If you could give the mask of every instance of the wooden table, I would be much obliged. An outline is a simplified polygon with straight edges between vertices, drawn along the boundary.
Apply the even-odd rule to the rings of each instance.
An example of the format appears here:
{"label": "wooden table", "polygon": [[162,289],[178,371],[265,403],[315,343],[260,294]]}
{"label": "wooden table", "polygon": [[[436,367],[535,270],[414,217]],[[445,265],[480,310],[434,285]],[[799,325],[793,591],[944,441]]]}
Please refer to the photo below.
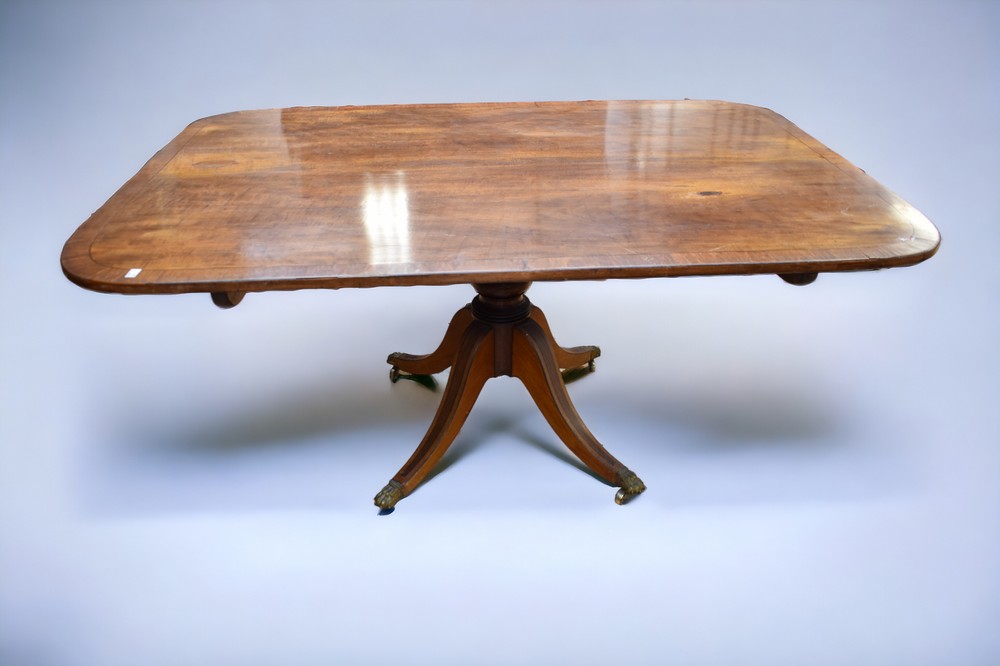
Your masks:
{"label": "wooden table", "polygon": [[422,443],[374,500],[385,511],[420,484],[455,438],[486,380],[503,374],[519,378],[564,444],[617,492],[619,504],[646,489],[642,481],[599,443],[580,419],[565,388],[563,372],[593,369],[598,347],[564,348],[555,343],[543,314],[524,295],[532,281],[772,273],[795,285],[809,284],[820,272],[868,270],[915,264],[933,255],[940,241],[936,229],[922,214],[850,163],[772,111],[747,105],[706,101],[579,102],[472,104],[277,109],[223,114],[194,122],[157,154],[67,241],[61,257],[66,277],[89,290],[138,294],[208,292],[219,307],[233,307],[250,291],[471,283],[478,295],[455,315],[438,349],[428,355],[390,354],[391,377],[421,378],[452,368],[440,405]]}

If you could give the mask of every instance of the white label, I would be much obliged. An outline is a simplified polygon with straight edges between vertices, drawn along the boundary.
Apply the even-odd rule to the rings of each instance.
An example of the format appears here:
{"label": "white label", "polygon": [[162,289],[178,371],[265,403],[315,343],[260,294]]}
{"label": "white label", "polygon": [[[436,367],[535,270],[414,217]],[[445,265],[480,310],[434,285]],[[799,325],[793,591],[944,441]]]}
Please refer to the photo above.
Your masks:
{"label": "white label", "polygon": [[132,268],[127,271],[124,277],[127,278],[135,278],[141,273],[142,269],[140,268]]}

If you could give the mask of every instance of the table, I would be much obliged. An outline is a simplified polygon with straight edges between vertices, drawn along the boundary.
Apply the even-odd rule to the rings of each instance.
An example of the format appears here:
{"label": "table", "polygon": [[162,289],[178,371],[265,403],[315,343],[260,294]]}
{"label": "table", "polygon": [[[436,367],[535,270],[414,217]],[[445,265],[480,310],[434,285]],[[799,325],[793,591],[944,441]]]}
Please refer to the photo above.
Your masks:
{"label": "table", "polygon": [[603,447],[582,422],[566,391],[564,373],[590,371],[601,350],[594,346],[565,348],[556,343],[542,312],[524,296],[531,282],[768,273],[802,286],[822,272],[870,270],[915,264],[934,255],[940,241],[936,228],[916,209],[781,116],[764,108],[726,102],[686,101],[607,101],[288,108],[222,114],[194,122],[158,153],[69,238],[61,255],[63,273],[80,286],[99,291],[138,294],[209,293],[219,307],[235,307],[247,292],[317,288],[471,284],[478,295],[454,316],[438,349],[426,355],[390,354],[390,377],[419,379],[452,368],[437,412],[416,451],[374,499],[386,511],[421,484],[454,440],[487,379],[505,375],[519,378],[559,438],[624,501],[646,490],[642,480]]}

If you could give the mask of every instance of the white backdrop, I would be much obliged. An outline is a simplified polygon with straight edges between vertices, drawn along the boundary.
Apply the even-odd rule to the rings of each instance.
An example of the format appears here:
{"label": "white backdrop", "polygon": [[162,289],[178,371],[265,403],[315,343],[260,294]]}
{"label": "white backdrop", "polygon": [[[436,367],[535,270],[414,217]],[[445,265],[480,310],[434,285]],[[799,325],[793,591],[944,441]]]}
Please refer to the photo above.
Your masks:
{"label": "white backdrop", "polygon": [[[438,664],[994,664],[1000,662],[1000,458],[998,330],[1000,8],[995,2],[472,2],[77,2],[0,2],[0,663],[13,665],[352,664],[395,662]],[[676,98],[724,99],[772,107],[902,195],[931,218],[945,236],[939,255],[917,268],[828,276],[803,289],[766,277],[537,284],[530,291],[564,344],[600,344],[598,372],[570,389],[593,432],[645,480],[650,490],[627,507],[570,460],[516,381],[494,380],[488,386],[441,473],[383,518],[370,500],[407,457],[430,420],[437,397],[411,384],[389,386],[385,355],[432,348],[452,313],[472,296],[468,287],[262,294],[222,313],[205,296],[123,297],[85,292],[63,279],[57,262],[63,241],[159,148],[195,118],[236,109],[406,102]]]}

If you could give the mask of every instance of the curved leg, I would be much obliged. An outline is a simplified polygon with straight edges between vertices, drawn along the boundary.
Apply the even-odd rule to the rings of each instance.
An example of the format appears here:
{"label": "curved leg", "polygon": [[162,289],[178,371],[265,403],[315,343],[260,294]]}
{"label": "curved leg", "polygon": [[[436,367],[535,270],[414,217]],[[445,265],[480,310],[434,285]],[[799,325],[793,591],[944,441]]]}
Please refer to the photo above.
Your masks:
{"label": "curved leg", "polygon": [[556,342],[543,312],[537,306],[532,306],[529,317],[540,327],[555,356],[557,365],[561,369],[571,369],[586,365],[588,371],[592,372],[594,368],[594,360],[602,354],[598,346],[582,346],[567,348],[559,346]]}
{"label": "curved leg", "polygon": [[452,365],[463,335],[473,319],[471,305],[467,305],[454,315],[441,342],[435,351],[425,355],[417,355],[395,352],[388,356],[387,361],[391,366],[389,379],[394,383],[401,378],[412,379],[433,390],[438,384],[431,375],[444,371]]}
{"label": "curved leg", "polygon": [[555,352],[549,345],[549,337],[538,321],[532,318],[515,326],[513,345],[513,374],[521,380],[543,415],[568,448],[585,464],[609,484],[621,487],[614,499],[620,504],[645,490],[643,482],[605,449],[584,424],[571,401],[561,377]]}
{"label": "curved leg", "polygon": [[493,376],[494,360],[494,335],[491,327],[475,320],[465,330],[460,341],[450,377],[440,404],[426,435],[410,458],[388,484],[375,496],[375,504],[384,510],[391,509],[403,497],[409,494],[427,475],[439,461],[454,439],[465,421],[486,381]]}

